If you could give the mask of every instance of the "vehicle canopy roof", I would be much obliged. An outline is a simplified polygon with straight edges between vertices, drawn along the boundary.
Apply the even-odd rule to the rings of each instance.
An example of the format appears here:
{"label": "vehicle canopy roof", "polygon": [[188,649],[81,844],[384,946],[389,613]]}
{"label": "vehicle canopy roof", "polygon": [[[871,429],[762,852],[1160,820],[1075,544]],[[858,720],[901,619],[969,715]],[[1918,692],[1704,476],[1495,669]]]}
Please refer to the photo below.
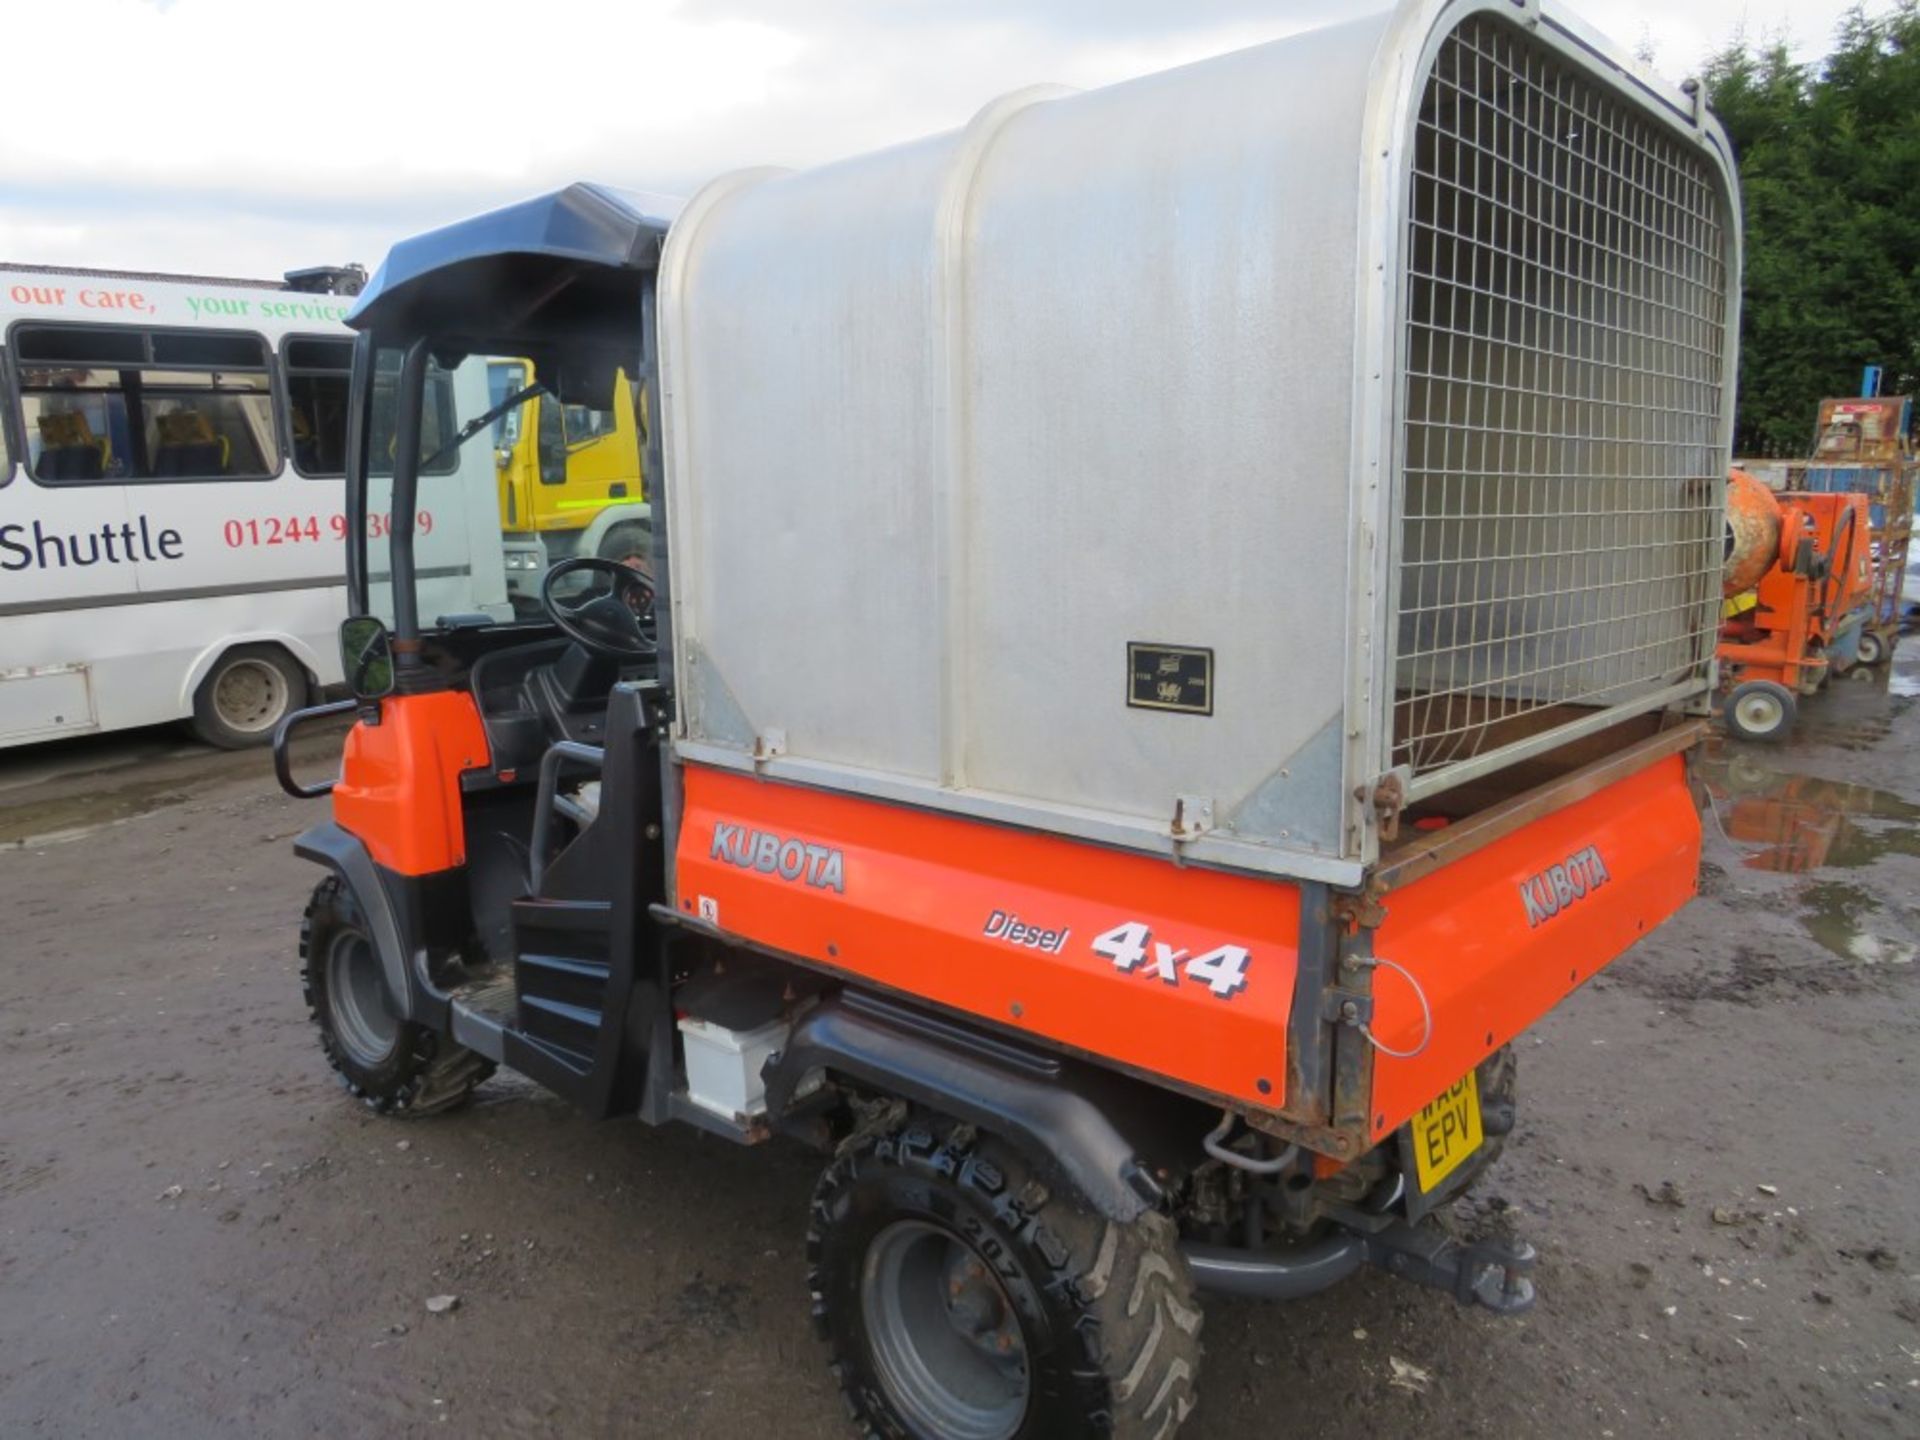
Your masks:
{"label": "vehicle canopy roof", "polygon": [[604,399],[603,375],[612,364],[629,363],[640,342],[641,277],[655,271],[668,226],[682,205],[676,198],[577,182],[567,187],[396,243],[363,292],[346,323],[381,338],[433,337],[443,364],[473,352],[527,355],[543,377],[566,392],[580,386]]}

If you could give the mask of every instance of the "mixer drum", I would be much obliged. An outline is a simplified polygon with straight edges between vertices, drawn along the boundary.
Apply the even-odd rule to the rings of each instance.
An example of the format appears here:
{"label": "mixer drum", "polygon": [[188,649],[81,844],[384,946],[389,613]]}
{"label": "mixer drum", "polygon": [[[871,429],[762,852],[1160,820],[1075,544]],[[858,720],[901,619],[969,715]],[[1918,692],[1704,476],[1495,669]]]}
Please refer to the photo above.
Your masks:
{"label": "mixer drum", "polygon": [[1777,499],[1762,482],[1742,470],[1730,469],[1726,494],[1725,550],[1723,569],[1723,595],[1734,596],[1754,587],[1778,559],[1784,515]]}

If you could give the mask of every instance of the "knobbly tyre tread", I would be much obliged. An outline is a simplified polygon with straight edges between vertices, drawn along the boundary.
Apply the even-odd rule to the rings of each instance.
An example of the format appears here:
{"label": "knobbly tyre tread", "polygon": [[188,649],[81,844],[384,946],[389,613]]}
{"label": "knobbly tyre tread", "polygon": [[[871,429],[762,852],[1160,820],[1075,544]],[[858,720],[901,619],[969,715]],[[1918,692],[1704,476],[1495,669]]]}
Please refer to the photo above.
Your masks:
{"label": "knobbly tyre tread", "polygon": [[[1051,1194],[1009,1146],[966,1127],[914,1119],[887,1133],[859,1137],[842,1149],[822,1175],[811,1202],[806,1247],[815,1332],[830,1346],[830,1366],[858,1432],[869,1440],[894,1440],[908,1433],[890,1413],[875,1413],[860,1381],[865,1366],[849,1351],[847,1327],[835,1322],[825,1251],[840,1200],[863,1182],[889,1171],[959,1187],[987,1206],[1005,1234],[1031,1263],[1049,1306],[1074,1338],[1071,1372],[1083,1434],[1121,1440],[1168,1440],[1195,1407],[1201,1351],[1202,1312],[1171,1219],[1153,1211],[1128,1224],[1112,1221],[1065,1194]],[[1021,1436],[1065,1440],[1070,1434],[1029,1411]]]}
{"label": "knobbly tyre tread", "polygon": [[[1477,1080],[1482,1095],[1501,1095],[1512,1101],[1515,1097],[1517,1082],[1517,1053],[1510,1043],[1497,1050],[1482,1063]],[[1487,1134],[1483,1140],[1482,1155],[1473,1158],[1474,1172],[1471,1183],[1475,1182],[1498,1161],[1510,1137],[1510,1133],[1499,1135]]]}
{"label": "knobbly tyre tread", "polygon": [[417,1116],[434,1115],[458,1108],[468,1102],[475,1088],[491,1076],[496,1068],[493,1062],[463,1047],[442,1040],[431,1031],[423,1031],[428,1047],[438,1051],[427,1060],[427,1067],[414,1083],[414,1088],[404,1100],[398,1098],[382,1113],[405,1113]]}
{"label": "knobbly tyre tread", "polygon": [[419,1025],[404,1022],[401,1028],[401,1055],[391,1082],[375,1085],[356,1075],[339,1048],[326,1012],[323,983],[317,975],[325,950],[313,942],[327,924],[358,923],[358,909],[339,876],[331,874],[317,885],[303,913],[299,949],[303,1001],[319,1034],[322,1051],[343,1088],[377,1114],[420,1117],[448,1112],[468,1102],[474,1089],[494,1073],[495,1063]]}
{"label": "knobbly tyre tread", "polygon": [[[1512,1044],[1501,1047],[1483,1060],[1477,1068],[1477,1080],[1483,1106],[1489,1096],[1505,1096],[1510,1100],[1514,1099],[1517,1082],[1517,1055]],[[1477,1188],[1500,1158],[1512,1135],[1486,1133],[1480,1151],[1464,1163],[1462,1176],[1452,1194],[1462,1197]]]}

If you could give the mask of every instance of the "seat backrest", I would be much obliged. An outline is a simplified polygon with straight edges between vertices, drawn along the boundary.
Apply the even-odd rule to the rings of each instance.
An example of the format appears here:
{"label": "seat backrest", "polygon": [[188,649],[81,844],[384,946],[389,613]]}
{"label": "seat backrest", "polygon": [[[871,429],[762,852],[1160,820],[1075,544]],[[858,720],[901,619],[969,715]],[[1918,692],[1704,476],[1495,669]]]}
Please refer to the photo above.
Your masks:
{"label": "seat backrest", "polygon": [[208,417],[198,410],[177,410],[157,417],[158,438],[153,457],[153,473],[157,476],[218,475],[226,472],[230,448],[227,440],[216,433]]}
{"label": "seat backrest", "polygon": [[320,449],[312,421],[304,410],[296,405],[290,411],[294,457],[297,467],[304,471],[317,471],[320,465]]}
{"label": "seat backrest", "polygon": [[107,441],[93,436],[86,416],[78,411],[43,414],[37,418],[37,427],[43,448],[35,467],[36,476],[43,479],[70,480],[98,479],[104,477],[107,454]]}

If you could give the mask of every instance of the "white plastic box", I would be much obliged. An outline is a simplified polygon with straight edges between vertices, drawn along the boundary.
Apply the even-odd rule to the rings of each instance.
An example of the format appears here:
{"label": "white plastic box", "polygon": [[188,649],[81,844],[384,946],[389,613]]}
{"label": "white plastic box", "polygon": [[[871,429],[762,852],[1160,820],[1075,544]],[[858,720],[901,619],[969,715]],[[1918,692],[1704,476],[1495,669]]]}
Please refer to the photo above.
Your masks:
{"label": "white plastic box", "polygon": [[688,1015],[677,1022],[684,1040],[689,1099],[698,1105],[729,1120],[762,1114],[766,1109],[761,1071],[768,1057],[784,1047],[790,1028],[786,1021],[774,1021],[748,1031],[734,1031]]}

